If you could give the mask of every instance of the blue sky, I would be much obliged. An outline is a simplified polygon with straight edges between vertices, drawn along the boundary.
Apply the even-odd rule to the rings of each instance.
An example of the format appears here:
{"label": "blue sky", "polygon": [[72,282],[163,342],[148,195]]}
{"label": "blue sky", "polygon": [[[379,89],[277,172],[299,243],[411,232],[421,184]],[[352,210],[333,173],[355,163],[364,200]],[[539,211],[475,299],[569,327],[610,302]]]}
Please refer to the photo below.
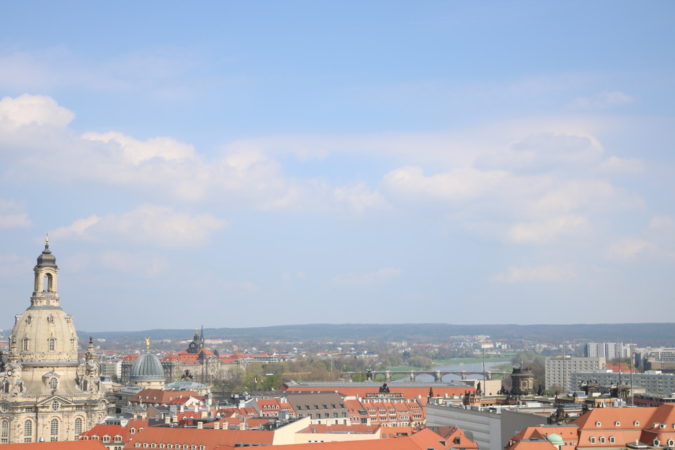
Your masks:
{"label": "blue sky", "polygon": [[321,1],[184,3],[186,2],[13,2],[0,5],[0,185],[0,284],[6,315],[0,325],[11,326],[11,316],[26,307],[32,286],[32,267],[47,231],[61,269],[60,287],[63,304],[84,330],[258,326],[318,322],[582,323],[674,320],[675,264],[674,150],[675,58],[672,2],[337,2]]}

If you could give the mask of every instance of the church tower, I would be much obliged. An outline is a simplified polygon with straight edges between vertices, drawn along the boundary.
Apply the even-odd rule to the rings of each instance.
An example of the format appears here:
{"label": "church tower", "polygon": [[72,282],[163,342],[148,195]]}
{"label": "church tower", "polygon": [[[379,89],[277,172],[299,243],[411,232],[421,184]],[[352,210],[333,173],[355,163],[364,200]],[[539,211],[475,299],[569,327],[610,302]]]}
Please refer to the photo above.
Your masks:
{"label": "church tower", "polygon": [[9,352],[4,372],[0,373],[0,443],[12,443],[71,440],[105,418],[107,406],[101,391],[98,362],[91,340],[83,362],[78,361],[78,338],[72,318],[61,308],[58,290],[58,266],[46,239],[44,249],[38,257],[34,272],[34,285],[29,307],[23,313],[16,316],[9,344]]}

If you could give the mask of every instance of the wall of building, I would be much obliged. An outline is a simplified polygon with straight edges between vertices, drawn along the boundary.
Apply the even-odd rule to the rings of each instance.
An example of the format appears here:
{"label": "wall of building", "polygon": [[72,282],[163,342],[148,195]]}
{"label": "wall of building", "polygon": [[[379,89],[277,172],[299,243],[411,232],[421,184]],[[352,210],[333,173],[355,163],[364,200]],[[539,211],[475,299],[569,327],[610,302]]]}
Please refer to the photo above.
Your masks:
{"label": "wall of building", "polygon": [[427,426],[457,426],[466,432],[470,433],[477,444],[480,450],[503,450],[502,437],[502,415],[494,412],[486,411],[482,411],[460,407],[427,405]]}

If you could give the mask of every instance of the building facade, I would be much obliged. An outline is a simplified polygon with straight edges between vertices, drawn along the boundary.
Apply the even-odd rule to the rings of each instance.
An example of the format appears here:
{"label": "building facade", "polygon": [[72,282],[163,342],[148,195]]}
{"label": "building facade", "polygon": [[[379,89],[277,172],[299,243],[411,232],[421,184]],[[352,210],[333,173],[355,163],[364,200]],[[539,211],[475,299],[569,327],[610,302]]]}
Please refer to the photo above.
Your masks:
{"label": "building facade", "polygon": [[105,418],[107,405],[101,390],[98,361],[91,339],[83,362],[78,361],[78,339],[72,317],[62,310],[58,290],[58,267],[47,241],[34,269],[34,288],[30,305],[25,312],[16,316],[9,343],[9,352],[4,362],[0,376],[0,443],[15,443],[72,440]]}
{"label": "building facade", "polygon": [[575,372],[585,372],[602,370],[606,368],[606,359],[603,357],[583,357],[560,356],[556,357],[548,357],[545,361],[545,389],[562,389],[566,391],[578,390],[579,386],[574,386],[572,382],[571,374]]}
{"label": "building facade", "polygon": [[603,371],[596,371],[594,372],[576,372],[571,375],[571,381],[574,386],[578,386],[583,382],[594,382],[599,386],[608,387],[620,384],[635,388],[643,388],[647,393],[660,396],[669,396],[675,393],[675,374],[669,373],[652,372],[642,373],[623,373]]}
{"label": "building facade", "polygon": [[622,342],[606,342],[598,343],[590,342],[585,345],[585,357],[603,357],[609,361],[616,359],[623,359],[631,357],[635,349],[635,344],[625,344]]}

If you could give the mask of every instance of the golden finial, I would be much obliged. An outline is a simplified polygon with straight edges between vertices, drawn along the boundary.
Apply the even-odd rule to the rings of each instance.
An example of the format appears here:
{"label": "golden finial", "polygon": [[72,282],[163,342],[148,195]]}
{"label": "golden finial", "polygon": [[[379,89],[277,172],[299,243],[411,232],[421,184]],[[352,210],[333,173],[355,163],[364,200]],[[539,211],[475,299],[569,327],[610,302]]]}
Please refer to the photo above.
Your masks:
{"label": "golden finial", "polygon": [[149,354],[150,348],[150,338],[148,337],[145,338],[146,352],[148,352]]}

